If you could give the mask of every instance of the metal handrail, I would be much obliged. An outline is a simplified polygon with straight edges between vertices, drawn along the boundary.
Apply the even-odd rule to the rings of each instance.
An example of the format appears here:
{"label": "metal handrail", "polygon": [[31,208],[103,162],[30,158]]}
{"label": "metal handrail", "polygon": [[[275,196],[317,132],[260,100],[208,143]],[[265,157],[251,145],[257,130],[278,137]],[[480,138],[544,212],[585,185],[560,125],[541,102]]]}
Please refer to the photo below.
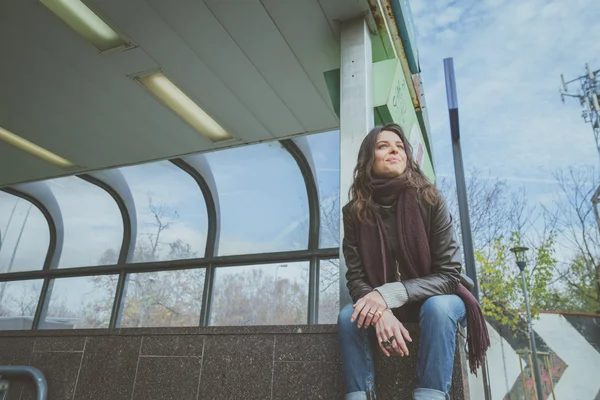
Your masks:
{"label": "metal handrail", "polygon": [[47,400],[48,385],[45,377],[43,373],[37,368],[29,366],[13,365],[7,366],[0,366],[0,376],[5,377],[25,376],[29,376],[34,382],[37,388],[36,400]]}

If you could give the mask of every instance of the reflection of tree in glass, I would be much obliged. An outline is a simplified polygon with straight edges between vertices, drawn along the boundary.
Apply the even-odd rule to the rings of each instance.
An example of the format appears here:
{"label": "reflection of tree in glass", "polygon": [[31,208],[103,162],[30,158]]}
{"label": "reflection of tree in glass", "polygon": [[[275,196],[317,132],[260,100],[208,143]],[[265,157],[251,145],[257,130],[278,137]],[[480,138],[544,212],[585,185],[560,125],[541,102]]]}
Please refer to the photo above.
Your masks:
{"label": "reflection of tree in glass", "polygon": [[191,270],[181,270],[150,273],[132,274],[129,279],[124,310],[121,325],[123,327],[161,326],[193,326],[198,325],[200,312],[205,273],[204,269],[195,269]]}
{"label": "reflection of tree in glass", "polygon": [[[336,323],[339,310],[339,259],[320,260],[319,281],[319,323]],[[340,243],[340,202],[339,191],[335,191],[329,201],[322,202],[320,215],[321,219],[320,232],[320,239],[321,247],[325,246],[338,248]]]}
{"label": "reflection of tree in glass", "polygon": [[[6,294],[2,302],[0,302],[0,316],[10,317],[11,316],[26,316],[31,317],[34,315],[37,305],[41,288],[41,283],[37,282],[17,282],[19,283],[8,282],[0,283],[1,287],[6,290]],[[8,290],[10,285],[17,285],[21,286],[16,290],[12,291]]]}
{"label": "reflection of tree in glass", "polygon": [[303,275],[307,277],[308,267],[306,263],[299,264],[278,265],[255,267],[251,266],[235,268],[235,273],[228,274],[214,286],[211,325],[283,325],[305,324],[307,320],[308,291],[306,279],[302,277],[295,279],[277,277],[265,272],[269,269],[285,267],[290,268],[304,268]]}
{"label": "reflection of tree in glass", "polygon": [[[198,324],[205,273],[204,269],[195,269],[133,274],[129,274],[126,290],[126,298],[122,317],[121,326],[126,327],[157,326],[192,326]],[[161,235],[175,224],[178,214],[176,210],[172,210],[164,204],[155,205],[149,196],[148,203],[148,208],[153,217],[152,225],[153,230],[138,238],[134,253],[134,260],[140,262],[151,262],[163,259],[184,259],[195,258],[199,255],[193,251],[191,245],[180,239],[169,242],[161,242]],[[116,264],[118,257],[118,252],[112,249],[107,249],[99,260],[100,264]],[[96,286],[112,287],[116,284],[117,276],[103,276],[94,278]],[[112,308],[112,299],[106,306]]]}

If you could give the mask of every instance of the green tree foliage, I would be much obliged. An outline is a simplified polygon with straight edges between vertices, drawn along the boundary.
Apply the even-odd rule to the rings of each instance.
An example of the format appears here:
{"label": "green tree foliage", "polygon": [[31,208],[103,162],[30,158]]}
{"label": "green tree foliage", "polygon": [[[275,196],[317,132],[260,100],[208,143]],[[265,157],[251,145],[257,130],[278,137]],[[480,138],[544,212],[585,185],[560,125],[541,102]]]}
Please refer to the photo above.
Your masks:
{"label": "green tree foliage", "polygon": [[[508,238],[501,237],[494,240],[488,252],[477,250],[475,255],[479,270],[479,278],[481,294],[481,303],[484,314],[513,329],[522,326],[525,309],[521,274],[515,264],[514,257],[509,249],[522,244],[519,234],[515,232]],[[550,232],[529,250],[530,257],[525,272],[525,280],[527,285],[532,315],[535,319],[539,310],[544,309],[554,301],[552,285],[553,279],[553,271],[557,262],[554,255],[554,244],[555,236],[554,232]]]}

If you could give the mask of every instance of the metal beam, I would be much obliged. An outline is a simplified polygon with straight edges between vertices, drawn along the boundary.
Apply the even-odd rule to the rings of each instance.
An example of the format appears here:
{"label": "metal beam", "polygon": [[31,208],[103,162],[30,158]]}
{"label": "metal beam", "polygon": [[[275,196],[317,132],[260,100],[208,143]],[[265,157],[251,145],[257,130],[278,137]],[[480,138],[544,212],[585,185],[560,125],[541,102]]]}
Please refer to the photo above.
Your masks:
{"label": "metal beam", "polygon": [[[374,124],[372,93],[372,61],[371,38],[367,24],[364,19],[360,18],[341,23],[341,35],[340,130],[340,208],[348,201],[347,194],[352,182],[353,172],[356,162],[359,149],[363,139]],[[340,247],[339,251],[340,267],[340,309],[351,301],[346,285],[345,274],[346,268],[341,248],[343,236],[343,218],[340,218]]]}
{"label": "metal beam", "polygon": [[60,258],[63,246],[64,238],[64,228],[61,210],[55,197],[48,185],[43,182],[37,182],[33,183],[26,183],[4,188],[2,190],[8,193],[22,198],[32,203],[42,212],[48,223],[50,238],[50,244],[43,268],[48,269],[57,268]]}
{"label": "metal beam", "polygon": [[[218,248],[220,236],[220,205],[217,187],[210,165],[204,155],[201,154],[180,159],[171,160],[171,162],[192,176],[199,186],[204,198],[206,206],[208,219],[208,225],[207,240],[205,250],[205,258],[211,258],[218,254]],[[210,317],[214,279],[214,265],[209,263],[206,267],[200,315],[200,326],[208,326]]]}
{"label": "metal beam", "polygon": [[337,258],[340,249],[334,248],[326,249],[291,251],[269,253],[250,254],[227,256],[219,256],[211,258],[203,258],[150,262],[143,262],[121,265],[106,265],[55,269],[44,271],[37,271],[17,272],[5,274],[0,274],[0,282],[4,282],[50,278],[61,278],[118,274],[123,271],[127,273],[139,273],[199,268],[228,266],[239,266],[300,261],[306,261],[313,257],[320,259],[328,259]]}
{"label": "metal beam", "polygon": [[[308,248],[316,251],[319,247],[320,223],[320,217],[319,198],[316,175],[310,154],[308,144],[305,138],[300,138],[296,140],[285,140],[281,141],[282,146],[289,152],[296,162],[302,174],[307,192],[309,211],[309,229]],[[319,263],[317,257],[312,257],[309,266],[309,278],[308,311],[307,316],[308,324],[316,324],[318,320],[319,298],[319,275],[318,271]]]}
{"label": "metal beam", "polygon": [[137,234],[137,216],[135,204],[129,185],[120,171],[116,169],[111,170],[91,172],[91,173],[79,175],[80,178],[99,187],[107,192],[115,201],[121,213],[123,224],[123,238],[118,263],[124,263],[131,260],[135,249]]}
{"label": "metal beam", "polygon": [[[115,201],[121,213],[123,224],[123,238],[117,264],[125,264],[133,258],[137,236],[137,215],[134,200],[129,186],[121,172],[117,169],[95,172],[79,175],[80,178],[99,187],[107,192]],[[128,277],[127,273],[121,272],[118,280],[109,324],[109,328],[115,328],[119,326],[121,320],[126,292]]]}
{"label": "metal beam", "polygon": [[[38,207],[47,220],[50,232],[50,243],[47,255],[42,271],[34,271],[34,272],[46,274],[51,271],[56,271],[59,263],[64,241],[64,228],[62,214],[58,203],[53,193],[47,184],[43,182],[41,182],[19,184],[9,188],[2,189],[7,192],[21,197],[31,202]],[[53,282],[49,276],[45,276],[36,310],[34,316],[32,324],[32,329],[37,329],[40,324],[45,318],[48,306],[48,302],[52,292]]]}

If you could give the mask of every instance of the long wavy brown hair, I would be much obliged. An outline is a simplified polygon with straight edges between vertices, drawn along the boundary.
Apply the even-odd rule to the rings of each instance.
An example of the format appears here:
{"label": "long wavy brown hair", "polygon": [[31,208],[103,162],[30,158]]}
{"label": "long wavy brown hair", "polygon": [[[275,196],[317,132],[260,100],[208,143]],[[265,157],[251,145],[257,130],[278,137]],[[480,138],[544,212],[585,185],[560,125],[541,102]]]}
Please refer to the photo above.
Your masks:
{"label": "long wavy brown hair", "polygon": [[417,194],[429,204],[433,204],[439,198],[439,193],[437,189],[428,179],[414,160],[412,147],[408,141],[402,128],[396,124],[390,124],[383,126],[377,126],[370,131],[362,142],[359,152],[357,164],[354,170],[353,181],[349,191],[349,199],[350,211],[361,221],[373,222],[373,217],[377,211],[378,206],[374,201],[372,197],[373,182],[372,169],[374,161],[377,139],[380,132],[385,131],[390,131],[396,133],[403,142],[405,151],[407,156],[406,169],[404,173],[407,179],[407,184],[417,190]]}

